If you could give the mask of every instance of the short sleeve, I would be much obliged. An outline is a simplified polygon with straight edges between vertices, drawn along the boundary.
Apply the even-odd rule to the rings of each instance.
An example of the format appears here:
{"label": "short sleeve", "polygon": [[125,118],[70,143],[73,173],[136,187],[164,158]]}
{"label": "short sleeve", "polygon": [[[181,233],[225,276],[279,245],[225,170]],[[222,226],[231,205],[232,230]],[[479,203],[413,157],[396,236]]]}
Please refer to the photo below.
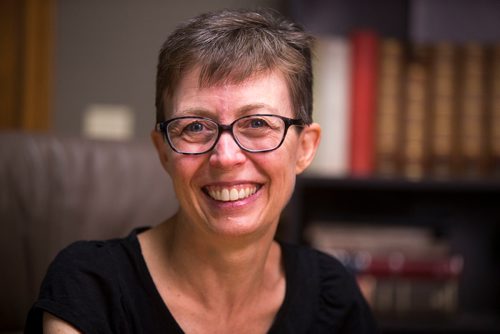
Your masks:
{"label": "short sleeve", "polygon": [[318,252],[319,277],[320,281],[319,309],[316,324],[319,328],[323,329],[317,333],[377,333],[376,324],[369,306],[361,293],[354,276],[336,259],[324,253]]}
{"label": "short sleeve", "polygon": [[42,333],[42,318],[44,312],[48,312],[66,321],[84,333],[124,333],[128,332],[123,326],[124,311],[120,301],[121,292],[116,269],[113,262],[109,243],[99,242],[84,242],[76,242],[60,252],[51,264],[41,287],[39,297],[29,312],[25,330],[26,333]]}

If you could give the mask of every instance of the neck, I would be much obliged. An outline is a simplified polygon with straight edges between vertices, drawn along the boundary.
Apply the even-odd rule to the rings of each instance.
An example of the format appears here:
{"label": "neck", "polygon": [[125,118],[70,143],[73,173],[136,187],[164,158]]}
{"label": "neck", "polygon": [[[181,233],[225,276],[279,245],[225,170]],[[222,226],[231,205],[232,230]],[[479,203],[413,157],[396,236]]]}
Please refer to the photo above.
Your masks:
{"label": "neck", "polygon": [[280,268],[279,259],[279,247],[273,242],[274,230],[266,232],[259,236],[249,236],[229,237],[209,235],[202,235],[190,229],[188,224],[178,216],[174,216],[171,220],[164,224],[164,236],[168,264],[172,271],[172,278],[176,280],[178,284],[185,285],[187,291],[192,291],[195,298],[215,307],[215,303],[228,306],[244,303],[257,294],[267,282],[268,277],[280,276],[276,272],[276,268]]}

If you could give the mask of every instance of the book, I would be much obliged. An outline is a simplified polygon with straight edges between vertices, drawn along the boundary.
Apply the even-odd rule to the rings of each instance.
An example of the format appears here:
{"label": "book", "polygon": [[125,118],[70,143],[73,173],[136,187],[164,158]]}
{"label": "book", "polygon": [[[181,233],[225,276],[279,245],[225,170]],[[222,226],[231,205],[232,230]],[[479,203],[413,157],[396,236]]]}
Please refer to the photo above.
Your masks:
{"label": "book", "polygon": [[376,32],[369,30],[357,30],[347,37],[320,36],[316,49],[317,58],[314,67],[314,106],[315,118],[323,128],[321,144],[310,171],[316,174],[338,177],[404,177],[415,181],[430,177],[437,179],[495,177],[500,177],[500,45],[487,46],[477,43],[453,43],[444,41],[423,44],[407,43],[394,38],[380,37]]}
{"label": "book", "polygon": [[491,46],[490,57],[490,67],[489,75],[490,73],[488,100],[488,127],[487,131],[488,137],[487,141],[488,153],[488,175],[496,178],[500,178],[500,44],[496,44]]}
{"label": "book", "polygon": [[382,38],[380,44],[379,69],[375,126],[375,169],[376,175],[384,177],[391,177],[398,176],[400,172],[400,158],[401,126],[402,94],[403,74],[405,63],[405,49],[401,41],[393,38]]}
{"label": "book", "polygon": [[381,318],[387,317],[392,319],[403,318],[431,317],[442,318],[454,314],[458,308],[458,292],[463,265],[463,256],[451,254],[448,240],[436,237],[429,228],[394,225],[375,225],[355,223],[315,222],[308,225],[305,235],[311,246],[336,257],[355,275],[361,291],[377,316]]}
{"label": "book", "polygon": [[430,114],[429,131],[429,176],[439,179],[448,179],[456,174],[457,154],[457,141],[458,137],[457,128],[458,109],[457,98],[457,89],[458,77],[457,70],[458,66],[457,61],[457,46],[448,42],[441,42],[431,46],[430,67],[430,83],[429,110]]}
{"label": "book", "polygon": [[459,290],[460,284],[458,278],[448,279],[444,280],[440,279],[429,279],[425,280],[419,279],[392,277],[388,277],[382,278],[370,275],[364,275],[357,278],[358,284],[365,298],[371,307],[375,316],[379,319],[402,320],[416,320],[421,319],[427,322],[433,320],[439,321],[440,320],[450,318],[458,312],[459,308]]}
{"label": "book", "polygon": [[406,259],[439,258],[448,257],[450,250],[447,240],[436,237],[431,229],[411,226],[399,226],[386,224],[335,222],[325,222],[320,221],[308,223],[304,231],[304,238],[311,246],[334,256],[348,266],[357,254],[369,254],[373,258],[383,258],[398,253],[403,253]]}
{"label": "book", "polygon": [[350,174],[355,177],[364,177],[371,176],[374,171],[374,128],[376,101],[376,87],[377,81],[379,37],[374,31],[366,30],[352,32],[350,38],[352,50],[351,55],[351,88],[350,103],[351,107],[350,118],[350,145],[349,150]]}
{"label": "book", "polygon": [[406,69],[404,100],[403,121],[401,125],[403,133],[402,138],[402,174],[409,179],[416,180],[422,179],[426,174],[426,170],[428,147],[428,134],[429,126],[428,122],[429,86],[429,75],[428,71],[429,51],[429,45],[413,45],[413,59],[408,62]]}
{"label": "book", "polygon": [[374,257],[368,253],[363,255],[363,259],[355,259],[355,269],[357,274],[366,275],[373,275],[379,277],[391,277],[421,279],[444,280],[457,277],[462,272],[463,264],[463,258],[459,255],[450,255],[434,258],[427,257],[417,258],[409,258],[405,256],[404,252],[395,252],[384,256]]}
{"label": "book", "polygon": [[459,80],[460,84],[458,96],[459,106],[459,153],[460,173],[462,178],[477,178],[485,175],[486,125],[486,107],[485,102],[486,98],[485,77],[485,47],[480,44],[471,42],[465,44],[461,47],[460,68]]}
{"label": "book", "polygon": [[349,127],[350,52],[350,45],[348,39],[341,37],[326,37],[318,36],[313,51],[313,112],[314,120],[321,125],[321,141],[314,160],[309,170],[313,173],[326,176],[345,176],[348,171]]}
{"label": "book", "polygon": [[452,315],[458,310],[458,295],[459,281],[463,268],[463,258],[459,255],[436,259],[429,258],[421,259],[405,259],[402,254],[397,253],[388,257],[382,258],[374,258],[367,261],[357,274],[357,281],[367,300],[371,305],[375,313],[380,317],[402,318],[433,317],[437,318]]}

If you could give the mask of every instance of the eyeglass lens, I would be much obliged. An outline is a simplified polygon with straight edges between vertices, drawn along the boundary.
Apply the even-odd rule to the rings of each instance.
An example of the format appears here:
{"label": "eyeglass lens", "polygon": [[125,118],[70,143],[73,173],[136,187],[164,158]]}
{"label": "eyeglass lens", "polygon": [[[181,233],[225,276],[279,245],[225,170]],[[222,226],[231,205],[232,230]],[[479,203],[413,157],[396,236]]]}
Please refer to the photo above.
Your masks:
{"label": "eyeglass lens", "polygon": [[[285,132],[286,125],[283,119],[277,116],[267,115],[253,115],[243,117],[235,121],[231,126],[233,136],[241,148],[250,151],[265,151],[274,149],[279,146],[283,139]],[[219,136],[220,127],[215,121],[205,118],[188,117],[173,120],[168,124],[167,129],[168,139],[175,150],[182,153],[201,153],[209,151],[215,144]]]}

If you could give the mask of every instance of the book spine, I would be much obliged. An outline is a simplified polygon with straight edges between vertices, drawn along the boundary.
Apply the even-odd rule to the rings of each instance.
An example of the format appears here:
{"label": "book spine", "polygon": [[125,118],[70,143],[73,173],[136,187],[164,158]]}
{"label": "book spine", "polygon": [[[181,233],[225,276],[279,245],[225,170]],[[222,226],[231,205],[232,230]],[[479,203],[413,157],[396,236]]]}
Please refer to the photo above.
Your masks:
{"label": "book spine", "polygon": [[309,225],[305,236],[312,246],[337,258],[350,271],[355,275],[361,291],[378,317],[404,318],[420,316],[441,318],[455,313],[458,308],[458,290],[464,263],[461,255],[450,255],[450,244],[445,240],[439,239],[427,229],[412,227],[390,226],[379,226],[373,227],[343,223],[331,223],[317,222]]}
{"label": "book spine", "polygon": [[427,258],[409,259],[402,253],[397,252],[384,257],[370,257],[364,261],[355,261],[355,270],[360,275],[372,275],[378,277],[396,277],[418,279],[445,280],[447,279],[456,278],[461,274],[463,266],[463,261],[462,257],[457,255],[431,259]]}
{"label": "book spine", "polygon": [[400,126],[403,128],[402,147],[402,152],[403,174],[406,178],[417,180],[425,176],[428,149],[427,145],[428,141],[428,110],[429,94],[428,84],[429,80],[428,75],[428,68],[429,48],[425,45],[415,45],[414,55],[414,59],[408,63],[406,70],[405,95],[405,100],[403,122]]}
{"label": "book spine", "polygon": [[357,273],[357,280],[362,292],[372,307],[375,314],[381,317],[388,316],[394,318],[436,317],[448,316],[454,314],[458,308],[458,296],[459,280],[463,266],[462,256],[455,256],[439,259],[405,259],[399,253],[385,258],[372,259],[365,268]]}
{"label": "book spine", "polygon": [[349,119],[350,59],[350,46],[347,39],[338,37],[318,37],[314,49],[315,56],[313,63],[314,76],[313,93],[313,107],[315,121],[319,123],[322,129],[321,142],[314,160],[311,166],[311,172],[327,176],[344,176],[348,173]]}
{"label": "book spine", "polygon": [[461,176],[467,178],[475,178],[484,176],[485,150],[486,146],[485,141],[485,135],[486,131],[485,122],[485,51],[484,46],[474,43],[469,43],[463,46],[463,51],[460,65],[461,73],[460,81],[461,85],[459,94],[460,108],[459,126],[460,140],[460,158]]}
{"label": "book spine", "polygon": [[489,118],[488,144],[489,160],[488,158],[489,166],[489,175],[496,178],[500,178],[500,44],[492,45],[491,52],[491,70],[489,98],[488,106],[489,110],[488,114]]}
{"label": "book spine", "polygon": [[371,31],[356,31],[351,36],[352,49],[351,92],[351,110],[350,153],[350,171],[352,176],[359,177],[371,176],[374,171],[374,128],[376,101],[376,91],[378,60],[378,46],[379,42],[377,34]]}
{"label": "book spine", "polygon": [[388,318],[392,320],[401,319],[409,319],[413,320],[422,319],[441,319],[449,317],[455,314],[458,309],[459,303],[459,283],[457,279],[443,280],[423,280],[395,278],[379,278],[372,276],[363,276],[358,278],[358,284],[363,294],[370,305],[375,315],[380,319]]}
{"label": "book spine", "polygon": [[404,59],[404,49],[401,41],[394,39],[382,39],[380,45],[380,60],[377,104],[376,115],[376,127],[375,140],[376,144],[375,153],[376,175],[384,177],[392,177],[397,176],[400,172],[400,159],[399,154],[400,150],[399,145],[401,141],[401,131],[400,122],[402,105],[401,102],[403,77]]}
{"label": "book spine", "polygon": [[430,78],[431,82],[430,105],[430,143],[429,158],[430,168],[429,172],[430,176],[440,179],[446,179],[451,177],[457,172],[454,168],[457,159],[457,127],[456,123],[457,117],[456,91],[457,75],[457,57],[456,46],[450,43],[442,43],[435,44],[432,49]]}

